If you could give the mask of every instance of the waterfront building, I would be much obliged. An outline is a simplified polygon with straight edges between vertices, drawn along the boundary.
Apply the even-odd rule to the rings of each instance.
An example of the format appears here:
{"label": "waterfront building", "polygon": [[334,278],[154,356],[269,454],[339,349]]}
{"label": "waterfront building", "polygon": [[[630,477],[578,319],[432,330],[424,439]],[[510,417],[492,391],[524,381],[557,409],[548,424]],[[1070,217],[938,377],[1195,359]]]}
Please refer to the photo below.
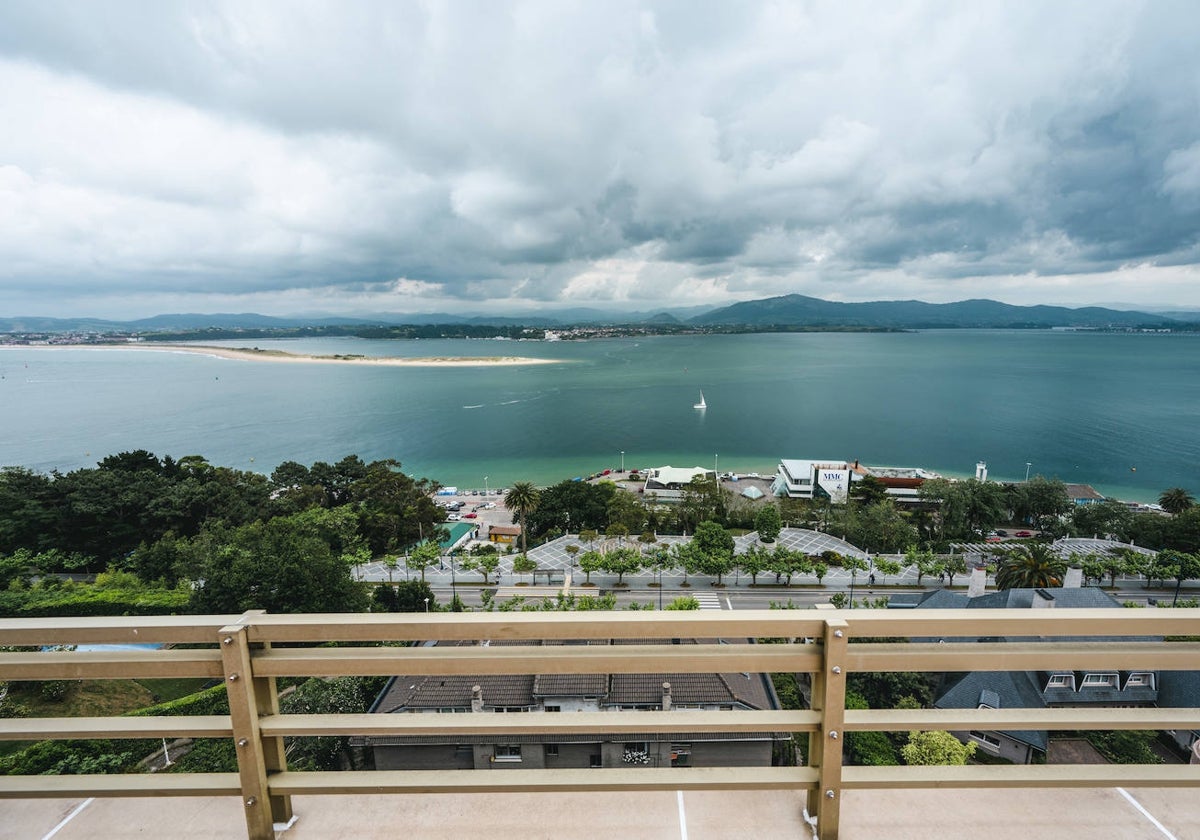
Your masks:
{"label": "waterfront building", "polygon": [[898,502],[916,503],[920,486],[927,480],[942,477],[937,473],[917,467],[872,467],[860,463],[835,460],[802,460],[791,459],[780,461],[772,487],[774,495],[805,499],[827,498],[837,505],[847,500],[851,485],[868,477],[874,478],[886,487],[887,494]]}
{"label": "waterfront building", "polygon": [[1104,501],[1105,497],[1091,486],[1086,484],[1082,484],[1066,483],[1065,488],[1066,494],[1072,503],[1077,506],[1095,504]]}
{"label": "waterfront building", "polygon": [[844,503],[848,496],[852,475],[850,464],[845,461],[833,460],[799,460],[789,459],[780,461],[771,489],[776,496],[805,499],[828,498],[835,503]]}
{"label": "waterfront building", "polygon": [[690,468],[675,468],[668,465],[647,471],[642,491],[648,496],[652,493],[657,502],[676,502],[682,499],[684,488],[696,478],[716,481],[716,471],[697,466]]}

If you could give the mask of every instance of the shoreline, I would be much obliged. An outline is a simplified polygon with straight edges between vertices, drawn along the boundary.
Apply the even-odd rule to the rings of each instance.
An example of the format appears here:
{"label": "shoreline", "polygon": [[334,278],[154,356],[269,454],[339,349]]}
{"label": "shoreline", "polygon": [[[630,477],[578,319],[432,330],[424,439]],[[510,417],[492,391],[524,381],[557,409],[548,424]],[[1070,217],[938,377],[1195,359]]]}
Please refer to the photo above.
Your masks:
{"label": "shoreline", "polygon": [[125,344],[0,345],[0,349],[45,350],[126,350],[186,353],[238,361],[261,361],[282,363],[360,365],[392,367],[468,367],[561,364],[565,360],[512,356],[468,357],[375,357],[353,354],[328,356],[292,353],[275,349],[266,350],[247,347],[232,348],[203,345],[160,343],[131,343]]}

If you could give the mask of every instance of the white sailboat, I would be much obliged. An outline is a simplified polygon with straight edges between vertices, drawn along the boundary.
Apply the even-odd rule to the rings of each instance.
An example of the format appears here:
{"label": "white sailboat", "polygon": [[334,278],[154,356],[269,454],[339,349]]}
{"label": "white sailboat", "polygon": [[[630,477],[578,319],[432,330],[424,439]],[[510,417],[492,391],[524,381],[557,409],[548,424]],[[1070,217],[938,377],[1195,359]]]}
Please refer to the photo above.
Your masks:
{"label": "white sailboat", "polygon": [[703,410],[707,408],[706,402],[702,390],[700,390],[700,398],[698,403],[694,404],[693,408],[699,410]]}

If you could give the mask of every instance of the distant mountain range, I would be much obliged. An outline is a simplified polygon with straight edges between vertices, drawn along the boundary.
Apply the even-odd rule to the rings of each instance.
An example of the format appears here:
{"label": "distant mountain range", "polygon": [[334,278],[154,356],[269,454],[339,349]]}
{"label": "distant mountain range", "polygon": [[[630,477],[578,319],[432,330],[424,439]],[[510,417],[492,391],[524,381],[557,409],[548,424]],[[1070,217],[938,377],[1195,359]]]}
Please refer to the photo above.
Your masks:
{"label": "distant mountain range", "polygon": [[983,299],[937,304],[912,300],[845,303],[795,294],[744,302],[716,309],[700,307],[653,312],[620,312],[583,308],[507,316],[386,313],[369,318],[339,317],[277,317],[254,314],[169,314],[128,321],[81,318],[0,318],[0,332],[151,332],[214,329],[237,330],[291,329],[309,327],[331,327],[454,324],[559,328],[577,325],[622,325],[645,324],[668,326],[779,328],[848,327],[910,329],[935,328],[1043,328],[1064,327],[1097,328],[1166,327],[1195,322],[1191,312],[1151,313],[1097,307],[1019,306]]}
{"label": "distant mountain range", "polygon": [[848,326],[884,328],[973,328],[1138,327],[1180,322],[1162,315],[1093,307],[1075,309],[1053,306],[1016,306],[991,300],[981,299],[942,304],[935,304],[912,300],[856,303],[839,303],[796,294],[744,302],[711,311],[691,319],[690,323],[698,325],[740,325],[753,327]]}

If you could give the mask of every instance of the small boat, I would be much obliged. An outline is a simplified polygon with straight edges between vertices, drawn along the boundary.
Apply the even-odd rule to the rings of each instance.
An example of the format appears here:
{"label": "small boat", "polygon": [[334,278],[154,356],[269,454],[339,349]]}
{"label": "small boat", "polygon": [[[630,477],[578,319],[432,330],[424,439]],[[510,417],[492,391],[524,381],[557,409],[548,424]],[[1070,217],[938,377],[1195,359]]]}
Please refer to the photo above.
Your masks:
{"label": "small boat", "polygon": [[707,408],[706,402],[702,390],[700,390],[700,397],[699,402],[693,405],[693,408],[699,410],[703,410]]}

